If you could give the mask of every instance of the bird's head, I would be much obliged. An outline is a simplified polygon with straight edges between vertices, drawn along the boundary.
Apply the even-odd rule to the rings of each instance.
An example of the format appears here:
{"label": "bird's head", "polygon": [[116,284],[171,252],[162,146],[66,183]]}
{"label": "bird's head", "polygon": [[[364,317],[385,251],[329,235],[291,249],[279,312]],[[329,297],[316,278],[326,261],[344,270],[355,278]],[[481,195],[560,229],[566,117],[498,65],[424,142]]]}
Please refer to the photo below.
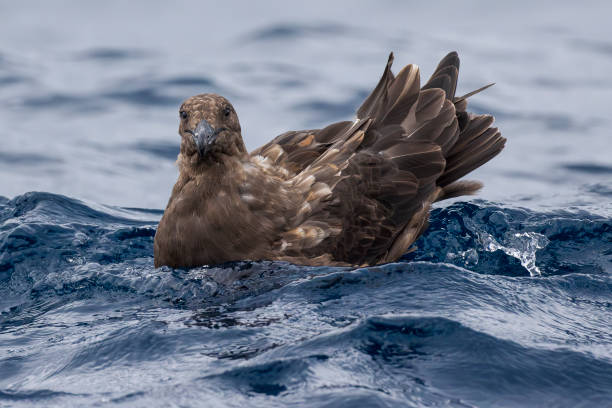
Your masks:
{"label": "bird's head", "polygon": [[189,98],[183,102],[179,110],[179,133],[181,137],[181,153],[194,158],[198,161],[219,159],[220,155],[242,155],[247,153],[242,139],[240,124],[236,113],[233,107],[226,98],[215,94],[201,94]]}

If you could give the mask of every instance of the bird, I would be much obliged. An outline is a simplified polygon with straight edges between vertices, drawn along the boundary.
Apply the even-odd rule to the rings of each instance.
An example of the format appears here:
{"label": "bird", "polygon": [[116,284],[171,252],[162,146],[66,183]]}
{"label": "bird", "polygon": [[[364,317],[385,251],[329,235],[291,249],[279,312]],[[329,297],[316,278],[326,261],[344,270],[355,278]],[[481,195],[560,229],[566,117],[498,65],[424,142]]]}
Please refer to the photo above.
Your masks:
{"label": "bird", "polygon": [[506,140],[493,124],[493,115],[468,113],[467,99],[492,85],[488,85],[462,96],[455,96],[460,62],[457,52],[451,52],[441,60],[430,79],[421,87],[419,67],[410,63],[395,75],[391,70],[394,56],[391,52],[378,84],[357,110],[354,120],[340,121],[319,129],[288,131],[249,153],[243,141],[239,119],[233,106],[225,97],[215,94],[200,94],[184,100],[179,110],[180,151],[177,160],[179,175],[155,234],[154,243],[154,267],[190,268],[236,261],[283,260],[297,265],[362,267],[392,262],[414,249],[413,245],[426,229],[432,204],[449,198],[475,194],[482,186],[481,182],[461,179],[503,151]]}

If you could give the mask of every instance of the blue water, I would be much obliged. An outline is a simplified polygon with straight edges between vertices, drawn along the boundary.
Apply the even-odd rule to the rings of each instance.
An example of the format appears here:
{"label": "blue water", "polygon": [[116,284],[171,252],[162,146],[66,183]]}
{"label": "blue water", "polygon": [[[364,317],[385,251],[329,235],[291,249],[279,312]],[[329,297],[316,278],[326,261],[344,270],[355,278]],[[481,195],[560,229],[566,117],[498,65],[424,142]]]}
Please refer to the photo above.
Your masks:
{"label": "blue water", "polygon": [[[472,1],[415,5],[396,1],[369,3],[315,1],[289,9],[276,1],[245,5],[192,2],[117,2],[91,3],[65,2],[0,3],[0,346],[0,406],[230,406],[403,407],[407,406],[492,407],[612,407],[612,172],[609,103],[612,87],[612,46],[608,2],[593,2],[586,8],[555,2],[521,2],[496,6]],[[396,65],[418,62],[425,78],[446,51],[457,49],[462,59],[459,94],[493,81],[498,84],[470,102],[474,112],[493,112],[508,143],[503,154],[472,175],[486,184],[480,196],[437,206],[417,249],[393,264],[361,269],[300,267],[284,263],[242,262],[185,271],[153,267],[153,236],[177,173],[174,163],[178,150],[177,107],[186,96],[210,91],[227,95],[238,111],[248,147],[254,148],[285,130],[317,127],[349,117],[376,82],[390,50],[396,51]]]}

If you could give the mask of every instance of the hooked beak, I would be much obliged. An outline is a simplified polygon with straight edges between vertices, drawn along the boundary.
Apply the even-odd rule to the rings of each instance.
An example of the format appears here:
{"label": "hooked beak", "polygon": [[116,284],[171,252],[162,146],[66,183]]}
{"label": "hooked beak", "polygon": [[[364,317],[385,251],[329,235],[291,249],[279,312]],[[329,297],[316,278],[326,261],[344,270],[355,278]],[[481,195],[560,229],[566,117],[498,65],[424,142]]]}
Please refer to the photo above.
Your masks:
{"label": "hooked beak", "polygon": [[206,155],[217,138],[218,134],[224,130],[227,130],[224,128],[215,129],[204,119],[199,122],[194,131],[186,131],[192,134],[194,142],[197,148],[199,156],[203,157]]}

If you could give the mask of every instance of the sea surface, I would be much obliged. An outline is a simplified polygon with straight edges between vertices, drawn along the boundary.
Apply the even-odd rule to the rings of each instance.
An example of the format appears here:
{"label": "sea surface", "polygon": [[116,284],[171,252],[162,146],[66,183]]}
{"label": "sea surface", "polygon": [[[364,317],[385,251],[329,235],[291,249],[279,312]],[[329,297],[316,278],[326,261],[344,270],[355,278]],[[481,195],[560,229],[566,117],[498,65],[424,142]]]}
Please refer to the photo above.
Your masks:
{"label": "sea surface", "polygon": [[[483,2],[319,1],[294,2],[29,1],[0,3],[0,407],[103,407],[612,407],[612,75],[612,7],[609,2]],[[419,64],[423,81],[450,50],[457,50],[462,60],[458,93],[465,93],[494,81],[497,85],[470,99],[471,111],[492,113],[508,144],[502,154],[470,176],[486,183],[480,195],[442,203],[431,212],[431,225],[414,250],[395,263],[367,268],[302,267],[280,262],[242,262],[184,270],[153,267],[153,237],[176,176],[178,108],[182,100],[197,93],[216,92],[229,98],[238,112],[247,146],[253,149],[286,130],[322,127],[334,121],[348,119],[380,78],[389,51],[396,52],[395,71],[409,63]]]}

